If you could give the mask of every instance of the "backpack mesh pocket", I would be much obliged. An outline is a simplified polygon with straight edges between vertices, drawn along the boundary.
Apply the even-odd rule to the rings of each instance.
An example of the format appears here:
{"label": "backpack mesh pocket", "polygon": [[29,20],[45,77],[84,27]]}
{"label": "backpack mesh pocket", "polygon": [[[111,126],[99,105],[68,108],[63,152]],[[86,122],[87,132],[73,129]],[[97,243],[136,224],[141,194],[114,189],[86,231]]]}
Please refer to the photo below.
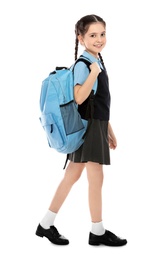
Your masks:
{"label": "backpack mesh pocket", "polygon": [[66,134],[69,135],[79,131],[83,129],[84,127],[81,117],[77,109],[77,107],[73,100],[63,105],[60,105],[60,109],[61,111],[62,117],[64,124]]}

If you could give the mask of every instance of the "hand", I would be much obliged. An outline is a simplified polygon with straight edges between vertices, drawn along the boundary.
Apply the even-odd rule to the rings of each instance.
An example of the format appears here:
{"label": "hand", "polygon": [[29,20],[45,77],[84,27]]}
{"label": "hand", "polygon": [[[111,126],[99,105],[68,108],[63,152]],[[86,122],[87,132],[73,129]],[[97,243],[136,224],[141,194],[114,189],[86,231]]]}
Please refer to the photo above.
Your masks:
{"label": "hand", "polygon": [[114,135],[112,136],[109,135],[109,145],[110,149],[111,149],[115,150],[117,146],[117,141],[115,136]]}
{"label": "hand", "polygon": [[97,62],[93,62],[90,66],[91,71],[93,71],[97,73],[97,76],[101,71],[100,67]]}
{"label": "hand", "polygon": [[114,149],[112,150],[116,149],[117,145],[117,141],[111,126],[109,121],[108,128],[108,133],[109,145],[110,149]]}

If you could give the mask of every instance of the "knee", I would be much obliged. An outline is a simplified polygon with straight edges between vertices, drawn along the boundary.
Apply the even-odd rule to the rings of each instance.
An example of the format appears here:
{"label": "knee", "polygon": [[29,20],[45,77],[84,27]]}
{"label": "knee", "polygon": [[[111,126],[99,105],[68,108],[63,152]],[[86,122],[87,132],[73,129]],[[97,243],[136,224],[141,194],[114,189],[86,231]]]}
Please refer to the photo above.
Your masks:
{"label": "knee", "polygon": [[80,177],[84,168],[84,165],[82,164],[78,164],[70,163],[67,168],[65,172],[64,179],[72,185],[79,180]]}
{"label": "knee", "polygon": [[64,176],[64,180],[68,183],[72,185],[79,180],[79,179],[81,175],[81,173],[71,173],[67,171],[66,171]]}

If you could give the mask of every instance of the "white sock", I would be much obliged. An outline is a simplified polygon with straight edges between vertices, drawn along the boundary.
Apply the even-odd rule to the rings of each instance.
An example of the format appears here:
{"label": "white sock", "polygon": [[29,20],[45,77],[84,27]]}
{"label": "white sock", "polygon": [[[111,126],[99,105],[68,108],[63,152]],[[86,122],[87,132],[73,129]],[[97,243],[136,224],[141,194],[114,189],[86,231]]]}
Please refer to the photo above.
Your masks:
{"label": "white sock", "polygon": [[57,214],[58,213],[51,212],[53,211],[48,210],[46,214],[42,220],[41,219],[40,225],[45,229],[49,229],[50,227],[50,226],[54,225],[55,218]]}
{"label": "white sock", "polygon": [[105,229],[103,225],[103,224],[102,220],[101,222],[95,222],[97,223],[92,222],[91,233],[95,234],[96,235],[103,235],[105,233]]}

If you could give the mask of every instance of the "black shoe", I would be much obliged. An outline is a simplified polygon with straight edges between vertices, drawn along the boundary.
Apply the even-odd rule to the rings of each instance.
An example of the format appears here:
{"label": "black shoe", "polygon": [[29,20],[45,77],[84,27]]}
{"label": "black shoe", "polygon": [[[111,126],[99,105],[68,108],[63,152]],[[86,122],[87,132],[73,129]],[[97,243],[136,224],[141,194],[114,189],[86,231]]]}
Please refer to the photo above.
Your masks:
{"label": "black shoe", "polygon": [[43,237],[43,236],[49,239],[49,241],[53,243],[54,244],[61,245],[65,245],[69,244],[69,242],[64,236],[60,235],[58,231],[55,226],[50,226],[50,228],[49,229],[45,229],[39,224],[36,231],[36,235],[42,237]]}
{"label": "black shoe", "polygon": [[94,235],[94,234],[90,232],[89,237],[89,244],[92,245],[99,246],[97,245],[103,244],[107,246],[122,246],[127,244],[127,240],[126,239],[122,239],[116,236],[116,235],[111,232],[107,230],[106,230],[104,234],[100,236],[98,235]]}

